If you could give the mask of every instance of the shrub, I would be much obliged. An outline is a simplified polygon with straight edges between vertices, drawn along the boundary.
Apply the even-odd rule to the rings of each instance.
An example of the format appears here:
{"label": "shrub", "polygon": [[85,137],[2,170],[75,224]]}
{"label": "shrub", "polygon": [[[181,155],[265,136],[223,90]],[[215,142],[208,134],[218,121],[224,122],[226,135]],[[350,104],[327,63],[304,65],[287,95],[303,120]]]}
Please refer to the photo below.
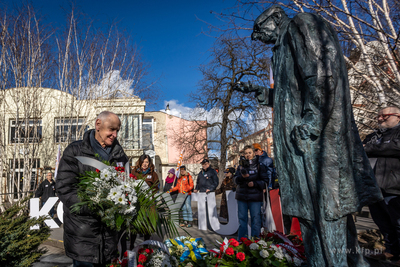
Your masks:
{"label": "shrub", "polygon": [[[50,228],[44,225],[45,217],[35,218],[30,218],[27,206],[28,197],[12,206],[0,215],[0,266],[5,267],[17,267],[30,266],[42,255],[46,252],[44,249],[39,249],[39,245],[46,240],[50,235]],[[40,230],[30,230],[30,227],[38,224],[41,225]]]}

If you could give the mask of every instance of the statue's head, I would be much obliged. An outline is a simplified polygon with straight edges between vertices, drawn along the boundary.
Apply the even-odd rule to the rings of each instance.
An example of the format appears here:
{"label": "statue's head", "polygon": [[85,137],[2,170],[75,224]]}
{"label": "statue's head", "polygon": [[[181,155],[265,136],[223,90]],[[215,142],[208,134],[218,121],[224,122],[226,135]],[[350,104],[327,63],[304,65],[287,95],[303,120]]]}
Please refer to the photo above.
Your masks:
{"label": "statue's head", "polygon": [[275,43],[278,37],[280,29],[282,22],[288,18],[284,11],[280,6],[274,5],[266,10],[255,20],[253,30],[252,37],[251,35],[252,40],[259,40],[267,44],[271,44]]}

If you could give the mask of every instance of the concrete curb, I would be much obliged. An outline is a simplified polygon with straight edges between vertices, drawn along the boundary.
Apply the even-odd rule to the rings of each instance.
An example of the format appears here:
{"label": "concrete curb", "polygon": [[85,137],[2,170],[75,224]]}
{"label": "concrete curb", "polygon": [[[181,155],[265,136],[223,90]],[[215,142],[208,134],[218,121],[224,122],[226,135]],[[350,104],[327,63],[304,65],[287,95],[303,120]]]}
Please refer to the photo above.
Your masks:
{"label": "concrete curb", "polygon": [[43,242],[42,244],[48,246],[55,247],[61,249],[65,250],[64,249],[64,244],[62,240],[58,240],[52,239],[49,238],[49,239]]}

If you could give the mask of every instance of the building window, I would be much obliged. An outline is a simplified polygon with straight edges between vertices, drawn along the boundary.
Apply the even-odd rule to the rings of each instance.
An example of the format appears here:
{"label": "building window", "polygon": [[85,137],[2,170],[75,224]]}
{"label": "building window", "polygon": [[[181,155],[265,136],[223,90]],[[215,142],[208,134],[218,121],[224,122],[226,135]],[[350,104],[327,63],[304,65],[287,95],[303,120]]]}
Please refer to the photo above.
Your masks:
{"label": "building window", "polygon": [[140,149],[140,140],[141,126],[140,128],[141,122],[141,116],[139,115],[118,115],[121,121],[121,125],[120,130],[118,134],[118,139],[121,145],[124,149]]}
{"label": "building window", "polygon": [[142,148],[145,150],[154,150],[153,139],[153,118],[145,118],[143,119],[142,134]]}
{"label": "building window", "polygon": [[39,179],[40,167],[40,159],[30,159],[28,163],[32,163],[32,168],[30,169],[31,175],[29,184],[29,188],[24,188],[24,168],[26,167],[23,159],[9,159],[11,172],[9,174],[9,187],[10,185],[9,192],[13,193],[14,199],[18,199],[18,192],[21,198],[23,192],[30,191],[34,191],[37,187]]}
{"label": "building window", "polygon": [[15,120],[11,120],[10,123],[10,143],[37,143],[42,141],[42,120],[38,119],[33,119],[31,120],[19,120],[18,122]]}
{"label": "building window", "polygon": [[89,128],[89,127],[85,122],[86,118],[58,118],[60,119],[55,119],[55,124],[54,131],[55,141],[56,143],[65,142],[71,142],[79,140],[82,138],[84,132],[86,132]]}

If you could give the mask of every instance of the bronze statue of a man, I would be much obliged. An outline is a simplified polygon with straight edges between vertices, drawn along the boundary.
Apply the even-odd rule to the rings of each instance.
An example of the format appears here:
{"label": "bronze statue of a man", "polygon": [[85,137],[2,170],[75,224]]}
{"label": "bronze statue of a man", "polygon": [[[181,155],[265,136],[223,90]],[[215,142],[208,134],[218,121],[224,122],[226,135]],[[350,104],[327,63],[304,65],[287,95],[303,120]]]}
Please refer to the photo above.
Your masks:
{"label": "bronze statue of a man", "polygon": [[290,20],[280,6],[273,6],[261,14],[255,21],[252,36],[252,40],[259,40],[267,44],[273,44],[273,70],[275,81],[274,90],[249,84],[238,84],[236,89],[245,92],[255,92],[260,103],[274,107],[274,151],[280,186],[283,213],[299,218],[309,266],[368,266],[358,246],[356,229],[351,214],[366,205],[376,202],[382,198],[363,148],[353,116],[346,67],[338,39],[334,30],[322,17],[314,14],[300,13]]}

